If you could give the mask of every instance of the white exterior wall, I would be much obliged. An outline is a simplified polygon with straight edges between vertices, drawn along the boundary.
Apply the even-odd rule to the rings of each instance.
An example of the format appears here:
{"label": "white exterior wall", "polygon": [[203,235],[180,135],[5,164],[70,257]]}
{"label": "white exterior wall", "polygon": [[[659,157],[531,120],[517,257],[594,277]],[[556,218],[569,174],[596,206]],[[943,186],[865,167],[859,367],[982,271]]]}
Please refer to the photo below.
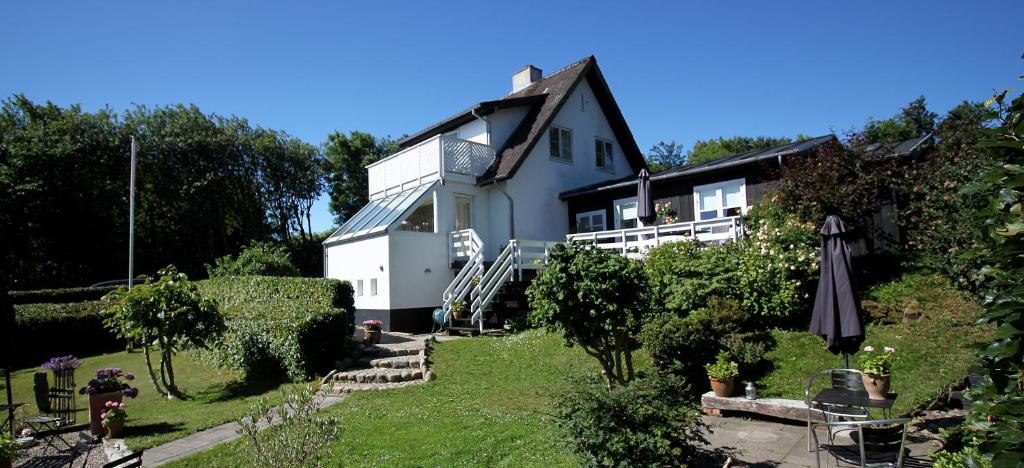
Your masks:
{"label": "white exterior wall", "polygon": [[483,144],[489,144],[487,132],[487,123],[480,119],[476,119],[461,126],[453,132],[449,132],[448,134],[457,134],[457,137],[463,139]]}
{"label": "white exterior wall", "polygon": [[[356,290],[359,280],[363,280],[363,295],[359,295],[355,290],[355,307],[359,309],[388,309],[392,307],[389,276],[391,272],[389,242],[388,236],[378,236],[347,243],[326,246],[326,277],[349,281]],[[377,295],[370,296],[371,279],[377,279]]]}
{"label": "white exterior wall", "polygon": [[392,309],[436,307],[442,305],[441,295],[453,278],[448,260],[447,233],[424,233],[396,231],[388,235],[390,246],[390,281],[392,285],[390,303]]}
{"label": "white exterior wall", "polygon": [[487,117],[490,126],[492,146],[494,146],[496,150],[500,150],[511,135],[529,111],[529,107],[522,106],[500,110]]}
{"label": "white exterior wall", "polygon": [[[634,175],[616,138],[588,84],[583,80],[553,120],[551,124],[572,130],[572,163],[551,159],[549,151],[548,128],[514,176],[507,181],[507,192],[515,199],[515,237],[520,239],[557,241],[564,239],[569,230],[567,204],[557,198],[560,192],[585,185]],[[611,141],[614,147],[613,171],[598,169],[595,162],[595,141],[597,137]],[[586,106],[581,110],[580,98],[582,94]]]}

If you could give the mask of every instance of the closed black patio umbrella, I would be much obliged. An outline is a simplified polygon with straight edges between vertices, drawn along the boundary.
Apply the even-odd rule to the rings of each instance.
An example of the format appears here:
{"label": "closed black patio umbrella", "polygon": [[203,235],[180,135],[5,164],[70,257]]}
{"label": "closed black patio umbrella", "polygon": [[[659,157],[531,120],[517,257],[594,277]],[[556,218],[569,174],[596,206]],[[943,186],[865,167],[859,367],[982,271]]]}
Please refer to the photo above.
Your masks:
{"label": "closed black patio umbrella", "polygon": [[637,217],[642,223],[647,224],[655,220],[656,216],[653,204],[653,200],[650,193],[650,180],[648,170],[645,168],[640,171],[638,178],[637,209]]}
{"label": "closed black patio umbrella", "polygon": [[827,347],[834,354],[844,353],[845,367],[849,368],[849,354],[856,353],[864,339],[864,332],[862,323],[860,305],[858,301],[849,245],[847,238],[848,231],[839,216],[829,215],[820,231],[822,238],[820,276],[810,326],[810,332],[821,337],[826,341]]}

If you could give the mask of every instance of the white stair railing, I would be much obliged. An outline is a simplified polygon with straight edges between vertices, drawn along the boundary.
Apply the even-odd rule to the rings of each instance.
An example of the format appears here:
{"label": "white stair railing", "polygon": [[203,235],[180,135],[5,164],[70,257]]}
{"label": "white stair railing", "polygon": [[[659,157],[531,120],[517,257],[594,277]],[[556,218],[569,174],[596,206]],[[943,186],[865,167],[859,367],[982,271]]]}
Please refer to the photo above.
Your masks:
{"label": "white stair railing", "polygon": [[442,294],[443,306],[445,313],[445,321],[450,327],[452,318],[451,307],[455,302],[465,300],[467,296],[471,299],[476,296],[475,291],[479,290],[479,284],[474,284],[474,278],[483,275],[484,271],[483,248],[483,242],[472,228],[451,233],[449,237],[454,240],[453,245],[457,245],[463,255],[458,257],[466,256],[466,263]]}
{"label": "white stair railing", "polygon": [[535,270],[543,268],[547,261],[547,252],[556,242],[521,240],[512,239],[482,277],[478,289],[474,291],[473,301],[470,310],[472,311],[471,322],[478,324],[481,332],[483,331],[486,311],[507,282],[513,280],[517,271],[521,282],[523,279],[522,270]]}

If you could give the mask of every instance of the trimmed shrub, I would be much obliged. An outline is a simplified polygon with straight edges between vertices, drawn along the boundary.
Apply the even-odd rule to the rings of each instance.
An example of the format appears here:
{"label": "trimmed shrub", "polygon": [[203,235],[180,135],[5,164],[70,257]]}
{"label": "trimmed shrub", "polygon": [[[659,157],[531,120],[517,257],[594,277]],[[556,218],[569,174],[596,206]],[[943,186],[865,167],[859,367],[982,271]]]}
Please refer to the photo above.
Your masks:
{"label": "trimmed shrub", "polygon": [[207,272],[211,278],[217,277],[254,275],[271,276],[299,276],[299,270],[292,264],[290,254],[285,246],[262,242],[254,242],[239,253],[237,258],[228,255],[215,260],[215,265],[206,265]]}
{"label": "trimmed shrub", "polygon": [[103,296],[117,288],[116,286],[108,286],[106,287],[98,287],[51,289],[23,291],[11,291],[7,294],[11,300],[12,304],[18,305],[25,304],[56,304],[73,303],[89,301],[99,301]]}
{"label": "trimmed shrub", "polygon": [[238,369],[249,375],[272,377],[283,375],[293,381],[304,381],[329,368],[347,352],[347,347],[354,330],[354,308],[353,289],[349,283],[335,280],[303,278],[243,276],[218,278],[197,282],[200,291],[219,301],[228,329],[221,341],[215,344],[210,352],[201,353],[212,363]]}
{"label": "trimmed shrub", "polygon": [[124,347],[125,343],[104,327],[103,320],[103,310],[106,304],[102,301],[89,301],[66,304],[23,304],[14,306],[17,330],[14,337],[16,353],[14,359],[16,365],[36,365],[53,356],[68,354],[75,354],[79,356],[115,351]]}
{"label": "trimmed shrub", "polygon": [[651,249],[644,264],[649,278],[652,296],[657,298],[665,310],[679,315],[683,315],[707,305],[708,297],[728,297],[735,294],[739,280],[738,264],[740,256],[739,242],[732,242],[722,245],[711,245],[704,248],[697,242],[673,242]]}
{"label": "trimmed shrub", "polygon": [[653,376],[608,389],[600,378],[592,377],[572,381],[569,390],[554,401],[560,418],[559,425],[570,435],[573,450],[587,466],[619,466],[623,467],[644,466],[685,466],[695,461],[701,446],[707,443],[704,434],[706,427],[701,421],[697,407],[677,385],[664,378]]}

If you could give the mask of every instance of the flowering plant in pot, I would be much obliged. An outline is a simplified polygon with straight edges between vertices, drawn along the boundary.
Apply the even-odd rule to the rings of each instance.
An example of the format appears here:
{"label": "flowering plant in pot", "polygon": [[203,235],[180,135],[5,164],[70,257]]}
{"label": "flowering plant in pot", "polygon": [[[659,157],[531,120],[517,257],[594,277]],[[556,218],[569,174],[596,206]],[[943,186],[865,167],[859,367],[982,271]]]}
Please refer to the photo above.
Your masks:
{"label": "flowering plant in pot", "polygon": [[672,207],[671,201],[663,204],[656,203],[655,206],[656,217],[661,220],[663,224],[673,224],[678,221],[677,212]]}
{"label": "flowering plant in pot", "polygon": [[366,344],[376,344],[380,342],[382,327],[382,321],[378,320],[367,320],[362,322],[364,328],[363,341]]}
{"label": "flowering plant in pot", "polygon": [[103,427],[107,428],[109,438],[115,438],[119,436],[127,416],[125,409],[128,405],[123,402],[108,401],[104,403],[104,411],[100,415]]}
{"label": "flowering plant in pot", "polygon": [[450,308],[450,311],[455,319],[461,319],[465,313],[467,308],[467,302],[462,300],[458,300],[453,302]]}
{"label": "flowering plant in pot", "polygon": [[17,442],[12,438],[8,432],[5,429],[0,435],[0,468],[7,468],[11,467],[21,449]]}
{"label": "flowering plant in pot", "polygon": [[864,346],[865,355],[861,358],[861,369],[863,373],[863,383],[871,399],[885,399],[889,391],[891,384],[891,372],[894,359],[895,348],[885,346],[881,352],[877,352],[873,346]]}
{"label": "flowering plant in pot", "polygon": [[74,372],[81,364],[77,357],[73,355],[54,357],[41,365],[42,368],[53,372],[55,379],[55,386],[58,388],[74,388]]}
{"label": "flowering plant in pot", "polygon": [[96,377],[90,380],[86,386],[81,388],[79,394],[89,394],[90,426],[91,433],[98,436],[103,433],[100,414],[104,412],[106,402],[121,402],[124,396],[135,398],[138,394],[138,388],[133,387],[127,382],[134,380],[135,376],[130,372],[126,372],[119,368],[103,368],[96,371]]}
{"label": "flowering plant in pot", "polygon": [[718,354],[715,363],[705,365],[705,369],[708,374],[712,388],[716,396],[721,397],[730,397],[733,391],[735,378],[738,374],[738,364],[730,359],[729,354],[723,351]]}

